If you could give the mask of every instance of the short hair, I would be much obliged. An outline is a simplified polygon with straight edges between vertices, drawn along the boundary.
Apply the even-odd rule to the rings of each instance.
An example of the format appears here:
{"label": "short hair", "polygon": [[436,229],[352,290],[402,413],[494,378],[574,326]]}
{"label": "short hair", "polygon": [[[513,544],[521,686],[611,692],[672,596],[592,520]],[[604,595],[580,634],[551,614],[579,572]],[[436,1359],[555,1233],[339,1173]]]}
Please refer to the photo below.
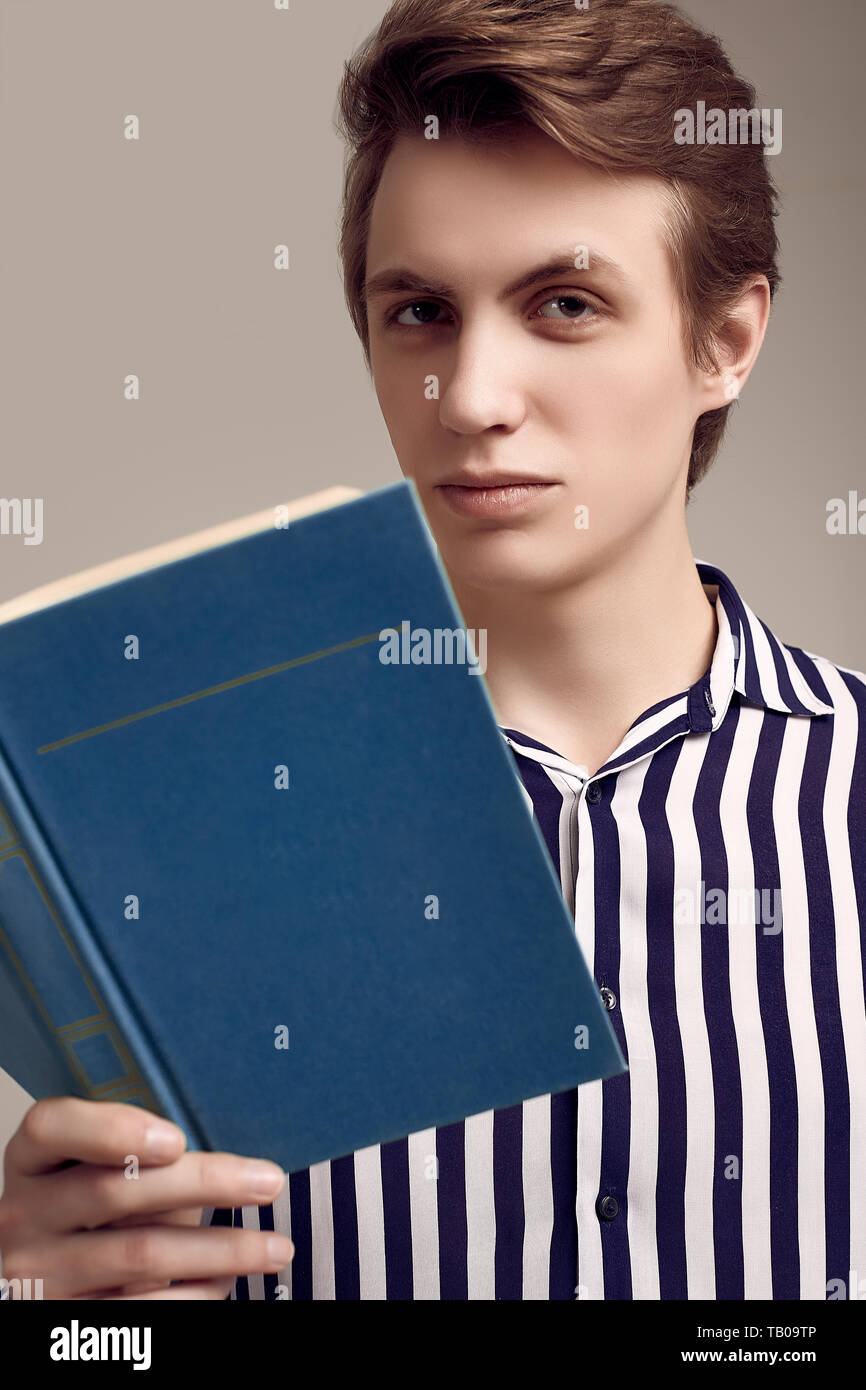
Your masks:
{"label": "short hair", "polygon": [[[763,143],[676,143],[674,136],[676,110],[695,110],[697,101],[730,112],[756,108],[755,88],[734,71],[717,38],[702,31],[673,5],[657,0],[589,0],[588,9],[577,9],[572,0],[394,0],[378,27],[345,64],[337,102],[336,129],[347,144],[339,247],[347,305],[370,368],[369,333],[365,292],[367,242],[373,203],[387,157],[398,135],[424,134],[426,118],[435,114],[444,135],[479,143],[496,142],[534,126],[576,156],[606,170],[657,175],[667,183],[665,242],[683,318],[686,347],[700,370],[716,370],[715,342],[738,292],[755,272],[767,276],[772,298],[780,281],[775,224],[778,196],[769,173]],[[685,501],[713,463],[727,424],[731,404],[703,413],[695,424]]]}

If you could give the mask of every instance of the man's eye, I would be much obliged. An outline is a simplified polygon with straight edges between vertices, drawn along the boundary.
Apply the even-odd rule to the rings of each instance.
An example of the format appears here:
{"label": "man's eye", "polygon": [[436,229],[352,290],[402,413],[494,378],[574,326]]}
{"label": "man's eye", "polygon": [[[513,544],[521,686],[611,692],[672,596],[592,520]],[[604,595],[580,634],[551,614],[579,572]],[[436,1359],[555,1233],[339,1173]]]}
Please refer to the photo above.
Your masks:
{"label": "man's eye", "polygon": [[425,326],[436,321],[435,316],[442,306],[432,301],[416,301],[411,304],[407,305],[400,309],[392,316],[391,321],[403,327],[416,327]]}
{"label": "man's eye", "polygon": [[[545,302],[538,310],[541,317],[566,321],[580,321],[584,318],[592,317],[597,311],[585,300],[574,294],[558,296]],[[558,309],[559,313],[547,314],[542,311],[549,305],[553,305]],[[589,314],[584,314],[582,310],[590,310]],[[577,312],[572,312],[577,305]]]}
{"label": "man's eye", "polygon": [[[599,311],[577,294],[570,293],[554,297],[542,304],[532,317],[539,316],[549,320],[564,322],[579,323],[595,317]],[[389,316],[388,323],[403,328],[419,328],[444,325],[450,320],[437,317],[444,306],[434,301],[418,300],[397,309]],[[553,306],[553,312],[545,312],[549,306]]]}

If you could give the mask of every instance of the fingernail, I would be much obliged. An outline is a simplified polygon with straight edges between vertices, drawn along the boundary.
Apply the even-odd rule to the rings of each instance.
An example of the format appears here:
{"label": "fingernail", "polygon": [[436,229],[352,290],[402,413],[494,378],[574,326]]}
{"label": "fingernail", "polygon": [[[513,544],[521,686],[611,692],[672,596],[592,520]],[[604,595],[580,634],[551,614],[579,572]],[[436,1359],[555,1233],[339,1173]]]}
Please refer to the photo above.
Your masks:
{"label": "fingernail", "polygon": [[147,1155],[158,1159],[163,1158],[168,1159],[176,1154],[178,1146],[178,1132],[176,1128],[165,1124],[155,1124],[148,1127],[145,1134],[145,1143]]}
{"label": "fingernail", "polygon": [[267,1246],[268,1258],[277,1268],[281,1268],[288,1264],[294,1253],[294,1245],[287,1237],[276,1235],[268,1237]]}
{"label": "fingernail", "polygon": [[244,1177],[246,1188],[256,1199],[269,1199],[275,1196],[280,1190],[285,1180],[285,1174],[277,1166],[267,1163],[255,1163],[245,1166]]}

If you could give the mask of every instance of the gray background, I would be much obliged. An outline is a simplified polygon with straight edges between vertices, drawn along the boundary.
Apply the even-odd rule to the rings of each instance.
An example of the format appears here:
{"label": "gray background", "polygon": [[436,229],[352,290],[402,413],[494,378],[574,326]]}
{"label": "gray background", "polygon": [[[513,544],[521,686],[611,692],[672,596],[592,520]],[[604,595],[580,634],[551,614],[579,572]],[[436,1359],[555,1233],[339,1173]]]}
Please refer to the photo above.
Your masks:
{"label": "gray background", "polygon": [[[292,0],[289,13],[267,0],[0,0],[0,174],[3,190],[0,363],[0,496],[44,498],[44,543],[26,547],[21,536],[0,536],[0,601],[80,569],[341,482],[370,491],[402,477],[344,306],[336,246],[343,152],[331,122],[343,61],[388,9],[385,0]],[[693,555],[718,565],[780,638],[850,668],[866,669],[863,604],[866,536],[828,536],[826,502],[866,488],[859,432],[863,359],[863,130],[860,109],[866,8],[859,0],[689,0],[680,8],[720,36],[733,62],[757,85],[760,105],[783,109],[783,152],[770,161],[781,195],[782,286],[763,351],[712,471],[696,492],[688,514]],[[0,1071],[0,1149],[20,1122],[30,1098]],[[121,385],[128,372],[141,376],[142,400],[125,402]],[[123,118],[132,112],[141,118],[141,141],[123,139]],[[276,243],[290,246],[290,271],[272,269]]]}

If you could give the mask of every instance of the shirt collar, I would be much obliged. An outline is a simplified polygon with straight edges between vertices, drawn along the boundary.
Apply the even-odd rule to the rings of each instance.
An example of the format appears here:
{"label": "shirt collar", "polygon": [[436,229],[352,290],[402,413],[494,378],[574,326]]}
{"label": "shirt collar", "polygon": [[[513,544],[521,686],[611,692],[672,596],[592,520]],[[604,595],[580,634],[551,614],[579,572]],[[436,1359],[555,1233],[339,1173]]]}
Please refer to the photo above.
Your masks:
{"label": "shirt collar", "polygon": [[[717,592],[706,595],[714,605],[718,621],[718,636],[710,666],[700,679],[686,691],[658,702],[636,719],[596,776],[623,768],[655,751],[676,736],[711,733],[722,725],[735,691],[742,702],[790,715],[810,716],[834,713],[834,707],[815,694],[812,685],[825,689],[816,661],[797,648],[790,649],[758,618],[738,593],[728,576],[712,564],[694,559],[699,577],[704,586],[717,586]],[[517,730],[499,728],[512,750],[557,772],[587,780],[588,769],[573,764],[549,748]],[[808,683],[802,668],[808,670],[812,684]],[[796,650],[800,665],[791,653]]]}
{"label": "shirt collar", "polygon": [[[808,716],[833,713],[833,706],[815,694],[789,649],[752,610],[739,594],[728,576],[715,565],[694,559],[702,584],[719,586],[715,604],[719,629],[717,643],[709,671],[690,691],[689,708],[699,710],[698,698],[703,702],[705,731],[719,726],[735,690],[747,703],[788,714]],[[823,684],[816,669],[812,675],[819,686]],[[703,692],[709,687],[709,701]]]}

